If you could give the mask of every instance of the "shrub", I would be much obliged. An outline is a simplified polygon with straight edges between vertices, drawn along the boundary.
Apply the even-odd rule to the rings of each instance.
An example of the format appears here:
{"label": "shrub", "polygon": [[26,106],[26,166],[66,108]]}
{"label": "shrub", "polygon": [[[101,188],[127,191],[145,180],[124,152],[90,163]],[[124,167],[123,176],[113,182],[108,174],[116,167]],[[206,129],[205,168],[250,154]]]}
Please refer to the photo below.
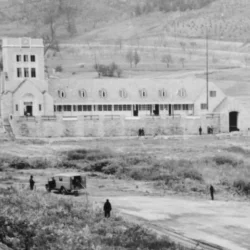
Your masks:
{"label": "shrub", "polygon": [[239,160],[234,158],[233,156],[225,155],[217,155],[212,158],[214,162],[218,165],[222,165],[227,164],[232,165],[234,167],[239,166],[237,165],[243,164],[243,160]]}
{"label": "shrub", "polygon": [[115,63],[114,62],[108,65],[98,64],[96,64],[94,65],[94,69],[98,72],[98,74],[102,76],[113,77],[120,77],[122,73],[122,71],[120,67]]}
{"label": "shrub", "polygon": [[233,186],[241,193],[245,195],[249,195],[250,193],[250,181],[248,181],[240,179],[241,180],[238,180],[234,181]]}
{"label": "shrub", "polygon": [[109,164],[110,166],[110,160],[103,159],[105,160],[100,160],[96,162],[85,168],[85,171],[91,171],[102,172],[104,167],[108,166]]}
{"label": "shrub", "polygon": [[202,177],[201,173],[200,173],[195,169],[184,169],[180,171],[179,170],[179,174],[184,178],[188,178],[194,180],[200,181],[201,182],[203,181],[203,177]]}
{"label": "shrub", "polygon": [[10,163],[9,167],[11,168],[20,169],[29,169],[33,167],[29,164],[30,163],[26,161],[21,159],[15,159]]}
{"label": "shrub", "polygon": [[63,67],[61,65],[57,65],[59,66],[56,66],[55,71],[58,72],[63,72]]}

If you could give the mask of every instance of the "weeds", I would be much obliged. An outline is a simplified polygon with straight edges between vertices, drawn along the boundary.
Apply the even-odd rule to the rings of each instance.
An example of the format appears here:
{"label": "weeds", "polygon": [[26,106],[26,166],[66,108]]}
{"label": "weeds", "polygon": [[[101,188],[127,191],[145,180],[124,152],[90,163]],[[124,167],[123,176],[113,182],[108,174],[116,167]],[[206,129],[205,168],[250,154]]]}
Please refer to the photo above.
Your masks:
{"label": "weeds", "polygon": [[102,210],[97,207],[91,207],[87,201],[81,203],[71,200],[56,197],[46,193],[36,193],[25,191],[18,191],[14,189],[4,190],[4,196],[1,200],[1,206],[2,212],[0,218],[0,242],[14,250],[35,249],[83,249],[88,250],[101,249],[145,249],[152,250],[161,249],[184,250],[185,248],[178,246],[170,241],[166,236],[160,238],[153,234],[148,230],[137,225],[133,225],[125,221],[113,214],[109,220],[104,220]]}

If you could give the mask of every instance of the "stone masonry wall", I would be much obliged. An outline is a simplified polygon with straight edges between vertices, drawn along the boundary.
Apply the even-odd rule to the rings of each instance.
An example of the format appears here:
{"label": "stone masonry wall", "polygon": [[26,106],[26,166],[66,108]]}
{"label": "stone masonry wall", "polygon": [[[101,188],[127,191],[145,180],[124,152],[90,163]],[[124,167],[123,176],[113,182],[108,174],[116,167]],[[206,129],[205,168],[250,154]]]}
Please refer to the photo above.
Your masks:
{"label": "stone masonry wall", "polygon": [[75,117],[76,120],[66,120],[61,116],[57,116],[57,119],[53,120],[47,120],[41,117],[37,117],[29,120],[15,117],[11,120],[13,130],[16,136],[35,137],[103,137],[126,136],[137,136],[139,128],[144,128],[145,135],[155,136],[156,135],[171,135],[194,134],[198,134],[198,130],[199,126],[202,126],[203,132],[207,134],[207,126],[212,124],[216,131],[219,131],[220,122],[218,118],[206,118],[205,116],[199,117],[172,117],[162,118],[158,117],[144,118],[128,118],[122,117],[113,119],[104,117],[84,118],[83,116]]}

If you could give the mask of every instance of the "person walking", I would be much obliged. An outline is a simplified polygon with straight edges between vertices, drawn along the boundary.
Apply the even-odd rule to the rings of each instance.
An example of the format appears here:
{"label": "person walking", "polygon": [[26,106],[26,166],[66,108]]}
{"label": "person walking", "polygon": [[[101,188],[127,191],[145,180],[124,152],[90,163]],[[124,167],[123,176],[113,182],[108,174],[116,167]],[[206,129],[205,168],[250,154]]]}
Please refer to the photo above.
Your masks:
{"label": "person walking", "polygon": [[210,190],[211,200],[214,200],[214,193],[215,191],[213,186],[211,184],[210,186]]}
{"label": "person walking", "polygon": [[35,181],[34,182],[33,177],[31,174],[30,178],[29,183],[30,181],[30,190],[33,190],[34,189]]}
{"label": "person walking", "polygon": [[103,208],[104,210],[104,214],[105,218],[109,218],[110,217],[110,213],[112,209],[112,208],[111,204],[108,199],[107,199],[105,203]]}
{"label": "person walking", "polygon": [[199,134],[202,135],[202,129],[200,125],[199,130]]}

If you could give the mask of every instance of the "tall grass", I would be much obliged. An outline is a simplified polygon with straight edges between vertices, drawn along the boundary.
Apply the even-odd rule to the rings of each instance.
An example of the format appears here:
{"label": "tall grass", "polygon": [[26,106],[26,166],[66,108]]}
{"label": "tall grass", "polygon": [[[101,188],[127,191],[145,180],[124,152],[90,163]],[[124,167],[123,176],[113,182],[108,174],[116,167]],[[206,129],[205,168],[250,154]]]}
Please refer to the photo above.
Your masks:
{"label": "tall grass", "polygon": [[1,190],[3,197],[1,201],[0,228],[0,242],[14,250],[39,249],[56,249],[60,250],[77,249],[93,250],[124,249],[143,249],[154,250],[162,249],[183,250],[186,249],[173,243],[166,237],[158,237],[148,230],[136,225],[128,223],[113,213],[110,219],[104,219],[102,210],[89,204],[87,200],[81,202],[77,202],[68,198],[59,198],[50,194],[39,192],[30,192],[22,190],[8,189],[10,190]]}

